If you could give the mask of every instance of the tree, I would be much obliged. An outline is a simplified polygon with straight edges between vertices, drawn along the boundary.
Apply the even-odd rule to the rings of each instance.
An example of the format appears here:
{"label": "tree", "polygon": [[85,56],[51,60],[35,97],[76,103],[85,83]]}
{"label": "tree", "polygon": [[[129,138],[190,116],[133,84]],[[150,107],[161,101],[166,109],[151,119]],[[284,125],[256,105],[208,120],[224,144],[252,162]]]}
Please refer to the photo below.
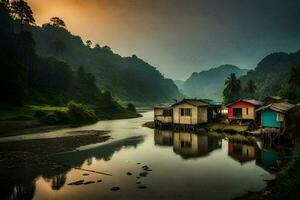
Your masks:
{"label": "tree", "polygon": [[9,0],[0,0],[0,4],[4,5],[6,9],[7,7],[8,9],[9,4]]}
{"label": "tree", "polygon": [[65,22],[61,19],[58,17],[52,17],[50,20],[50,25],[57,27],[67,28],[66,27]]}
{"label": "tree", "polygon": [[240,91],[241,89],[240,80],[237,79],[235,74],[233,72],[227,79],[225,82],[225,89],[223,90],[224,102],[226,103],[230,103],[236,101],[240,98]]}
{"label": "tree", "polygon": [[59,55],[65,50],[66,46],[64,42],[65,41],[63,41],[59,39],[58,39],[54,41],[54,45],[55,49],[57,55]]}
{"label": "tree", "polygon": [[33,16],[33,13],[29,5],[23,0],[13,0],[10,5],[10,12],[12,16],[15,20],[18,20],[22,23],[20,24],[35,24],[35,20]]}
{"label": "tree", "polygon": [[128,103],[126,108],[127,110],[132,112],[136,112],[136,108],[135,107],[132,103]]}
{"label": "tree", "polygon": [[92,44],[91,40],[87,40],[86,42],[86,46],[90,48],[91,48]]}
{"label": "tree", "polygon": [[101,48],[99,44],[96,44],[95,47],[97,49]]}
{"label": "tree", "polygon": [[300,68],[292,68],[291,70],[291,74],[289,79],[288,84],[283,85],[278,93],[288,99],[292,102],[297,103],[300,101]]}
{"label": "tree", "polygon": [[252,98],[253,98],[256,90],[257,89],[255,84],[254,84],[253,80],[249,80],[247,83],[245,89],[244,87],[244,92],[245,92],[247,97]]}

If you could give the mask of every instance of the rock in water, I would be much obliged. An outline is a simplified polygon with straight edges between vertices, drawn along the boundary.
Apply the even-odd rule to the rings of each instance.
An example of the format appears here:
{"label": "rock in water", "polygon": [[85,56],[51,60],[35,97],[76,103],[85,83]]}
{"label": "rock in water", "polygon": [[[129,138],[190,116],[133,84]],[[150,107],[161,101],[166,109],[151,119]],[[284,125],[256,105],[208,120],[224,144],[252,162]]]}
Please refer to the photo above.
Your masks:
{"label": "rock in water", "polygon": [[141,185],[137,187],[140,189],[146,189],[148,187],[145,185]]}
{"label": "rock in water", "polygon": [[94,181],[89,181],[82,183],[85,184],[85,185],[95,183]]}
{"label": "rock in water", "polygon": [[79,181],[72,182],[67,185],[80,185],[84,183],[84,180],[77,180]]}
{"label": "rock in water", "polygon": [[116,191],[120,190],[120,187],[113,187],[112,186],[111,191]]}
{"label": "rock in water", "polygon": [[141,172],[139,175],[142,177],[146,177],[148,173],[149,172]]}

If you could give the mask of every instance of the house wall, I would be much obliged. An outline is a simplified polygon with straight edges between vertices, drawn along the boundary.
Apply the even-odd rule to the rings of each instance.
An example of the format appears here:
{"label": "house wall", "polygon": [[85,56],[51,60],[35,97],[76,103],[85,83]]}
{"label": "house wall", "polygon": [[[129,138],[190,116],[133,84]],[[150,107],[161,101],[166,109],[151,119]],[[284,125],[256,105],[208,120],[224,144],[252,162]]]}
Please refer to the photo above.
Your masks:
{"label": "house wall", "polygon": [[269,109],[265,110],[263,110],[261,116],[261,125],[264,127],[271,127],[280,128],[281,125],[279,121],[277,121],[277,112]]}
{"label": "house wall", "polygon": [[198,123],[205,123],[209,120],[208,119],[207,107],[198,107]]}
{"label": "house wall", "polygon": [[[238,102],[234,104],[229,107],[228,108],[228,119],[237,119],[233,117],[233,108],[242,108],[242,118],[240,119],[255,119],[255,106],[246,102]],[[248,115],[247,112],[247,107],[248,109]]]}
{"label": "house wall", "polygon": [[165,109],[161,108],[155,108],[154,111],[154,120],[157,120],[162,122],[163,123],[172,123],[173,121],[173,116],[163,116],[163,110]]}
{"label": "house wall", "polygon": [[[186,103],[182,103],[182,104],[175,105],[173,108],[173,122],[176,124],[189,124],[194,125],[198,123],[198,109],[197,107]],[[193,109],[191,111],[192,115],[190,116],[181,116],[180,109],[182,108],[189,108]]]}

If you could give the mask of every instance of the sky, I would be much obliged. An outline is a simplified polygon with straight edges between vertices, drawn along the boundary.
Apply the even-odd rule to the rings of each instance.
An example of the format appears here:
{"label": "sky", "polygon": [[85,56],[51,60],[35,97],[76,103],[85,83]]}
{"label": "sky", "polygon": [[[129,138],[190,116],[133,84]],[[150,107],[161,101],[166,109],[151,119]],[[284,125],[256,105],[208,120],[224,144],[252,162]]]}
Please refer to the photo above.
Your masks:
{"label": "sky", "polygon": [[94,44],[98,43],[102,46],[107,45],[111,47],[114,52],[124,56],[135,54],[160,70],[166,77],[184,80],[194,73],[224,64],[232,64],[242,68],[255,68],[258,62],[267,55],[274,52],[294,52],[300,50],[300,0],[294,0],[27,0],[33,11],[36,21],[40,25],[49,21],[50,17],[57,16],[64,20],[68,28],[73,34],[81,36],[84,41],[91,40]]}

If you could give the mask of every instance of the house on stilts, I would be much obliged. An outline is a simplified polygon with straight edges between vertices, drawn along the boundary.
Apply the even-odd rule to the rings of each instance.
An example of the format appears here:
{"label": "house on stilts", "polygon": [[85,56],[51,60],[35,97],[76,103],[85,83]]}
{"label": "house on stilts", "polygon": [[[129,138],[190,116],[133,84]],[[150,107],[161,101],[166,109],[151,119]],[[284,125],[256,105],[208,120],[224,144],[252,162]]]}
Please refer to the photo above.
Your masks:
{"label": "house on stilts", "polygon": [[207,99],[184,99],[179,102],[177,102],[172,105],[165,105],[161,104],[154,107],[154,117],[155,127],[162,128],[173,128],[177,130],[194,130],[198,125],[212,121],[217,120],[221,113],[221,104],[213,100]]}
{"label": "house on stilts", "polygon": [[296,106],[287,102],[281,102],[279,103],[272,103],[268,105],[262,107],[256,110],[257,113],[260,113],[261,117],[261,127],[262,135],[263,139],[270,139],[275,140],[276,138],[280,139],[281,135],[285,134],[286,126],[286,117],[290,110]]}
{"label": "house on stilts", "polygon": [[230,124],[236,122],[236,123],[249,122],[249,121],[256,122],[256,121],[259,117],[259,115],[254,111],[258,108],[263,105],[263,102],[256,100],[253,99],[249,100],[244,100],[242,99],[235,102],[228,105],[227,104],[228,112],[228,120]]}

